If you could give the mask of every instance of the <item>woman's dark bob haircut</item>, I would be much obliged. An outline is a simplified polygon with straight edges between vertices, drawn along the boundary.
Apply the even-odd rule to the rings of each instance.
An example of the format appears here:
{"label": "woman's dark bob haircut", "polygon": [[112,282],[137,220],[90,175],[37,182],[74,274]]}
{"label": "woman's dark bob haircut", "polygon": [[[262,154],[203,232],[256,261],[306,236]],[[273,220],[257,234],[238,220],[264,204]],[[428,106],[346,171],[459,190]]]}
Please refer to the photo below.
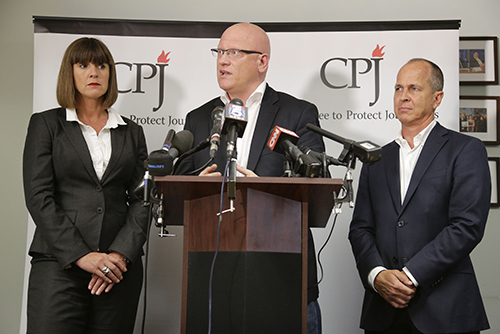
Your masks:
{"label": "woman's dark bob haircut", "polygon": [[114,60],[109,50],[103,42],[97,39],[85,37],[76,40],[71,43],[66,50],[60,68],[57,86],[57,100],[61,107],[71,109],[76,109],[77,91],[74,84],[73,69],[73,65],[78,63],[86,65],[90,63],[97,65],[109,64],[109,76],[108,89],[103,98],[103,108],[108,109],[114,104],[118,96],[118,92],[115,65]]}

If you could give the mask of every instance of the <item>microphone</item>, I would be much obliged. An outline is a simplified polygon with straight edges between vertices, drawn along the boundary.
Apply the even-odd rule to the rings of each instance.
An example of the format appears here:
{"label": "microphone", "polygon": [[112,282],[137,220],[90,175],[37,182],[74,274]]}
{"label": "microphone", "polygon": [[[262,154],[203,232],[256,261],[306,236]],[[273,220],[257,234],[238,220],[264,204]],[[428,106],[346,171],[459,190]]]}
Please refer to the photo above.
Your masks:
{"label": "microphone", "polygon": [[369,165],[374,163],[381,159],[382,155],[382,151],[381,147],[374,143],[370,141],[364,141],[356,142],[350,139],[346,139],[342,137],[332,133],[312,124],[307,124],[306,127],[309,130],[331,139],[340,143],[344,145],[344,149],[340,156],[338,160],[343,163],[347,164],[352,154],[364,163]]}
{"label": "microphone", "polygon": [[227,145],[226,150],[226,157],[229,164],[228,179],[228,198],[231,203],[231,207],[233,207],[233,200],[235,199],[236,189],[236,162],[237,158],[236,143],[238,137],[242,137],[247,124],[247,109],[241,100],[236,98],[227,103],[224,109],[222,120],[222,128],[221,133],[226,135],[226,141]]}
{"label": "microphone", "polygon": [[288,157],[292,159],[294,163],[294,172],[300,176],[315,177],[319,176],[322,165],[317,159],[310,155],[305,154],[295,145],[299,138],[294,132],[277,126],[275,126],[271,133],[267,146],[272,150],[279,153],[283,153]]}
{"label": "microphone", "polygon": [[172,174],[175,159],[181,154],[187,151],[192,145],[194,139],[192,133],[186,130],[181,131],[172,137],[171,130],[169,130],[162,149],[151,152],[146,162],[147,169],[152,176],[163,176]]}
{"label": "microphone", "polygon": [[213,110],[211,115],[213,126],[210,135],[210,159],[214,159],[217,153],[220,143],[220,138],[222,122],[222,118],[224,110],[220,105]]}
{"label": "microphone", "polygon": [[163,150],[169,151],[172,145],[172,142],[174,138],[176,133],[174,129],[170,129],[167,133],[164,143],[162,147]]}
{"label": "microphone", "polygon": [[172,158],[172,160],[176,159],[177,157],[185,152],[190,149],[193,143],[194,139],[193,135],[190,131],[186,130],[183,130],[178,133],[177,133],[172,142],[172,146],[169,152],[169,154]]}
{"label": "microphone", "polygon": [[238,137],[242,137],[247,124],[247,108],[243,104],[243,102],[239,99],[233,99],[225,106],[223,115],[222,120],[222,128],[221,133],[226,135],[227,149],[227,159],[229,162],[232,158],[236,159],[236,141]]}
{"label": "microphone", "polygon": [[317,152],[312,150],[308,147],[304,145],[300,145],[299,148],[301,151],[307,155],[311,155],[319,161],[323,161],[323,156],[328,165],[344,166],[348,166],[345,162],[341,162],[337,159],[322,153]]}

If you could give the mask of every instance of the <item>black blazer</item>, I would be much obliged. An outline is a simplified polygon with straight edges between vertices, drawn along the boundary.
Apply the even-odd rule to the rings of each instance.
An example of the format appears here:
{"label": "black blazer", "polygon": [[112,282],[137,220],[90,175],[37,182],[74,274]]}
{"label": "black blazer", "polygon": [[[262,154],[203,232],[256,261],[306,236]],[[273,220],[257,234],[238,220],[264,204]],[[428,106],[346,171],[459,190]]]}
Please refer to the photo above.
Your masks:
{"label": "black blazer", "polygon": [[[253,171],[260,176],[278,177],[283,175],[283,164],[285,160],[284,154],[277,153],[271,150],[266,144],[269,138],[270,132],[276,125],[295,132],[300,137],[297,145],[305,145],[317,152],[325,152],[324,144],[321,136],[306,129],[306,124],[310,123],[319,126],[318,111],[315,105],[282,92],[277,92],[267,85],[262,101],[250,149],[247,168]],[[220,98],[215,98],[187,114],[185,128],[194,134],[194,146],[209,137],[213,125],[211,114],[214,108],[218,106],[224,106]],[[317,270],[314,246],[312,235],[309,229],[308,268],[309,277],[308,302],[318,299],[318,289],[315,285],[317,278]],[[201,167],[209,160],[209,150],[204,150],[184,160],[179,167],[177,174],[183,174]],[[222,174],[226,160],[226,139],[224,134],[221,138],[220,147],[215,160],[219,170]]]}
{"label": "black blazer", "polygon": [[[250,149],[247,168],[253,171],[260,176],[282,176],[283,170],[284,155],[273,151],[266,145],[271,131],[276,125],[295,132],[300,138],[297,145],[305,145],[318,152],[324,152],[324,144],[321,136],[306,129],[305,124],[309,123],[319,126],[318,111],[315,105],[282,92],[277,92],[268,85],[265,90]],[[211,113],[216,106],[225,106],[219,98],[215,98],[187,114],[186,119],[185,129],[193,133],[195,145],[209,137],[213,124],[211,117]],[[178,169],[178,174],[183,174],[203,166],[209,159],[209,150],[204,150],[184,160]],[[223,172],[226,160],[226,139],[224,134],[221,138],[220,148],[215,160],[218,167],[217,171]]]}
{"label": "black blazer", "polygon": [[429,134],[416,165],[403,204],[401,204],[399,163],[399,145],[394,141],[384,146],[381,161],[369,166],[364,165],[360,177],[358,193],[349,236],[360,276],[366,289],[361,320],[361,327],[368,330],[379,331],[386,329],[394,319],[395,309],[368,286],[367,280],[369,272],[376,266],[383,266],[389,269],[401,269],[406,266],[419,284],[416,295],[409,304],[408,312],[414,325],[423,333],[451,333],[481,331],[489,327],[470,255],[483,236],[490,205],[490,175],[485,147],[481,140],[446,129],[438,123]]}
{"label": "black blazer", "polygon": [[36,225],[34,237],[29,251],[30,255],[41,254],[56,258],[63,269],[89,252],[98,251],[105,252],[111,250],[119,252],[132,261],[137,260],[143,254],[142,247],[146,239],[148,220],[148,210],[134,194],[134,188],[140,183],[144,173],[143,161],[148,157],[144,134],[142,128],[130,120],[123,118],[127,125],[111,129],[112,152],[109,164],[101,180],[96,175],[87,145],[78,123],[66,121],[66,111],[63,107],[47,111],[33,114],[30,119],[23,157],[23,174],[26,205]]}

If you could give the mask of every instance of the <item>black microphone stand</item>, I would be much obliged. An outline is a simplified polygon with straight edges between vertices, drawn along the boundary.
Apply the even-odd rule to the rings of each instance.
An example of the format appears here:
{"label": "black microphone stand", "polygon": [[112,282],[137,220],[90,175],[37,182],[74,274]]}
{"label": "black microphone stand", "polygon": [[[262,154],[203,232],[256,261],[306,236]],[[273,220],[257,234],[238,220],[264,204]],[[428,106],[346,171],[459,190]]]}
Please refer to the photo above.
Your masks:
{"label": "black microphone stand", "polygon": [[283,172],[284,170],[282,177],[294,177],[296,176],[294,172],[292,167],[293,165],[293,163],[288,155],[286,155],[286,158],[283,164]]}
{"label": "black microphone stand", "polygon": [[143,201],[143,206],[148,207],[153,218],[155,222],[155,226],[160,228],[159,237],[173,237],[177,235],[171,234],[166,230],[166,224],[164,220],[163,195],[162,193],[159,198],[156,190],[154,178],[154,174],[151,174],[149,170],[145,170],[144,179],[134,191],[137,197],[141,198]]}
{"label": "black microphone stand", "polygon": [[342,189],[344,190],[345,194],[341,197],[334,194],[334,211],[337,213],[341,213],[340,208],[343,203],[349,203],[349,207],[352,208],[354,207],[353,190],[353,185],[352,187],[353,179],[353,172],[355,168],[356,162],[356,158],[351,152],[343,157],[343,161],[347,162],[347,166],[346,173],[344,177],[344,181]]}
{"label": "black microphone stand", "polygon": [[158,202],[157,207],[156,214],[153,210],[153,216],[156,220],[155,225],[156,227],[160,228],[158,235],[160,238],[167,237],[174,237],[177,235],[173,234],[169,233],[169,232],[166,228],[166,223],[163,218],[164,218],[163,199],[163,194],[160,195],[159,204]]}

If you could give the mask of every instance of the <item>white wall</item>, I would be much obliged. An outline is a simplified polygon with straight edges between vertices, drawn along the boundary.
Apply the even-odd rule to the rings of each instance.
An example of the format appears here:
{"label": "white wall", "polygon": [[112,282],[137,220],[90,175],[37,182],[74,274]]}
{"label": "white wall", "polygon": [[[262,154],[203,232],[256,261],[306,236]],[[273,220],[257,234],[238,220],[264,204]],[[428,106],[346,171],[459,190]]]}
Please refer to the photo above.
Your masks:
{"label": "white wall", "polygon": [[[188,0],[172,2],[155,0],[132,1],[128,0],[102,0],[72,1],[0,0],[0,133],[1,166],[3,189],[0,196],[0,333],[18,333],[20,327],[22,292],[26,243],[26,227],[27,215],[22,194],[21,157],[28,119],[32,111],[33,53],[33,15],[50,16],[139,19],[172,20],[277,22],[282,21],[368,21],[458,19],[462,20],[461,36],[500,36],[499,2],[495,0],[480,0],[472,2],[468,0],[422,0],[418,2],[400,1],[336,1],[316,0],[232,1],[218,0],[207,2]],[[473,259],[492,327],[491,333],[500,333],[500,283],[500,247],[496,239],[500,234],[500,209],[492,209],[484,240],[473,253]],[[500,86],[473,87],[460,87],[461,95],[500,96]],[[333,303],[358,303],[361,307],[361,300],[350,300],[348,296],[339,296],[339,300],[321,301],[324,306],[324,316],[329,317],[327,305]],[[500,157],[500,150],[498,146],[488,147],[489,156]],[[346,235],[340,227],[335,238],[342,238]],[[348,333],[358,333],[357,328],[351,328]],[[335,268],[336,275],[345,268]],[[327,275],[335,274],[332,267]]]}

